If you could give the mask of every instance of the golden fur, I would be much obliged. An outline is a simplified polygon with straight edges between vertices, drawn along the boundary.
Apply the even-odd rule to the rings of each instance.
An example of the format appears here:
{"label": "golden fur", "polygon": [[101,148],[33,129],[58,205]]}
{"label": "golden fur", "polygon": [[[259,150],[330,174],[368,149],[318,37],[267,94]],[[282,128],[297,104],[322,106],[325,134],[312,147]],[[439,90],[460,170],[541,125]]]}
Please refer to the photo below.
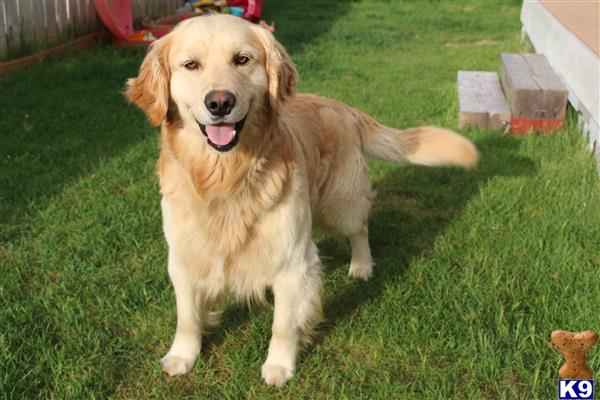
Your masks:
{"label": "golden fur", "polygon": [[[211,308],[228,290],[241,299],[263,299],[266,288],[272,288],[275,299],[273,334],[261,376],[270,385],[281,385],[292,377],[298,350],[321,318],[321,268],[311,234],[312,224],[318,224],[337,236],[348,238],[352,247],[350,275],[367,280],[373,272],[367,234],[367,219],[373,197],[363,154],[390,161],[435,165],[475,166],[478,158],[476,147],[456,133],[437,127],[415,128],[401,131],[382,125],[368,115],[339,102],[311,95],[295,95],[297,72],[285,50],[268,31],[234,17],[215,15],[187,20],[151,46],[137,76],[127,82],[126,97],[146,112],[151,123],[161,126],[161,151],[158,163],[165,235],[169,248],[169,272],[176,294],[178,320],[173,346],[162,361],[164,370],[171,375],[186,373],[191,369],[199,352],[202,333],[211,316]],[[235,123],[246,118],[237,146],[227,153],[222,153],[209,146],[198,125],[211,123],[203,99],[209,90],[228,90],[235,94],[238,101],[225,122]],[[243,66],[230,61],[241,51],[251,60]],[[192,71],[183,66],[187,59],[197,62],[198,67]]]}

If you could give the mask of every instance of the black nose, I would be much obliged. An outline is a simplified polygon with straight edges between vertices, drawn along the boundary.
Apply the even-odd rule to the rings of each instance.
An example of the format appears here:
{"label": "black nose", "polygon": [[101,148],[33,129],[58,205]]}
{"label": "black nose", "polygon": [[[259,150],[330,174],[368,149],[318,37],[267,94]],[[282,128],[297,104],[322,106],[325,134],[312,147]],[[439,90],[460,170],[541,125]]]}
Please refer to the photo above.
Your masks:
{"label": "black nose", "polygon": [[213,90],[208,92],[204,100],[205,105],[208,110],[212,115],[216,116],[223,117],[231,112],[235,105],[236,101],[234,94],[228,91],[222,90]]}

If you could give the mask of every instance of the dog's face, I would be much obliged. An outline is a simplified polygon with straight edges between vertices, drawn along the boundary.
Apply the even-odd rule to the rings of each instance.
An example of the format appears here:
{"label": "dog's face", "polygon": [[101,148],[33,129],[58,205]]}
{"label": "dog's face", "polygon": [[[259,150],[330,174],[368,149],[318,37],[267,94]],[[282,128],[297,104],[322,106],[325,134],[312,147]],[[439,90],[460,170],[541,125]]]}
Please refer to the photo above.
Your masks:
{"label": "dog's face", "polygon": [[266,113],[276,113],[282,102],[294,93],[296,82],[296,70],[284,49],[266,30],[236,17],[221,15],[211,15],[187,20],[181,23],[169,34],[152,44],[136,78],[127,81],[126,97],[146,112],[151,123],[158,126],[168,115],[177,115],[185,129],[195,131],[206,136],[208,144],[217,151],[224,152],[233,149],[243,135],[244,127]]}

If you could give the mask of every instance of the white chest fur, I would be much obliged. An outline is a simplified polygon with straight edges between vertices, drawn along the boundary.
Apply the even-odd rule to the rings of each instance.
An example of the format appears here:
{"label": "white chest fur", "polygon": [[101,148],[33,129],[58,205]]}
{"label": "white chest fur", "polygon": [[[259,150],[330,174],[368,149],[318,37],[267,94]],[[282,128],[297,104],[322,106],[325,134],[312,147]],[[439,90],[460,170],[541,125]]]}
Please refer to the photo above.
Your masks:
{"label": "white chest fur", "polygon": [[170,254],[177,259],[176,265],[180,268],[185,268],[187,276],[208,289],[216,297],[228,289],[241,298],[262,298],[266,287],[270,286],[276,274],[283,268],[292,265],[294,259],[303,260],[310,245],[311,222],[310,209],[307,194],[298,192],[301,186],[296,183],[302,178],[297,176],[291,179],[290,192],[280,198],[277,204],[269,209],[259,209],[241,196],[221,203],[207,203],[195,201],[180,194],[175,199],[164,194],[161,204],[163,216],[163,226]]}

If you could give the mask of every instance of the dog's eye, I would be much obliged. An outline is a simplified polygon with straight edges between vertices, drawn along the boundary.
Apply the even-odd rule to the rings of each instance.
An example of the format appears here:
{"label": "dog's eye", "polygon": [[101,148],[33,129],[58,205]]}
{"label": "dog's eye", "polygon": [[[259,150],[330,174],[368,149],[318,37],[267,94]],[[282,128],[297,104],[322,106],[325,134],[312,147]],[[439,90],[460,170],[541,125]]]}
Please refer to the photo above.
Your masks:
{"label": "dog's eye", "polygon": [[183,62],[183,67],[187,69],[188,70],[193,70],[197,69],[199,65],[196,61],[190,60]]}
{"label": "dog's eye", "polygon": [[243,55],[236,55],[234,58],[234,64],[239,66],[247,64],[250,60],[251,59],[247,56]]}

